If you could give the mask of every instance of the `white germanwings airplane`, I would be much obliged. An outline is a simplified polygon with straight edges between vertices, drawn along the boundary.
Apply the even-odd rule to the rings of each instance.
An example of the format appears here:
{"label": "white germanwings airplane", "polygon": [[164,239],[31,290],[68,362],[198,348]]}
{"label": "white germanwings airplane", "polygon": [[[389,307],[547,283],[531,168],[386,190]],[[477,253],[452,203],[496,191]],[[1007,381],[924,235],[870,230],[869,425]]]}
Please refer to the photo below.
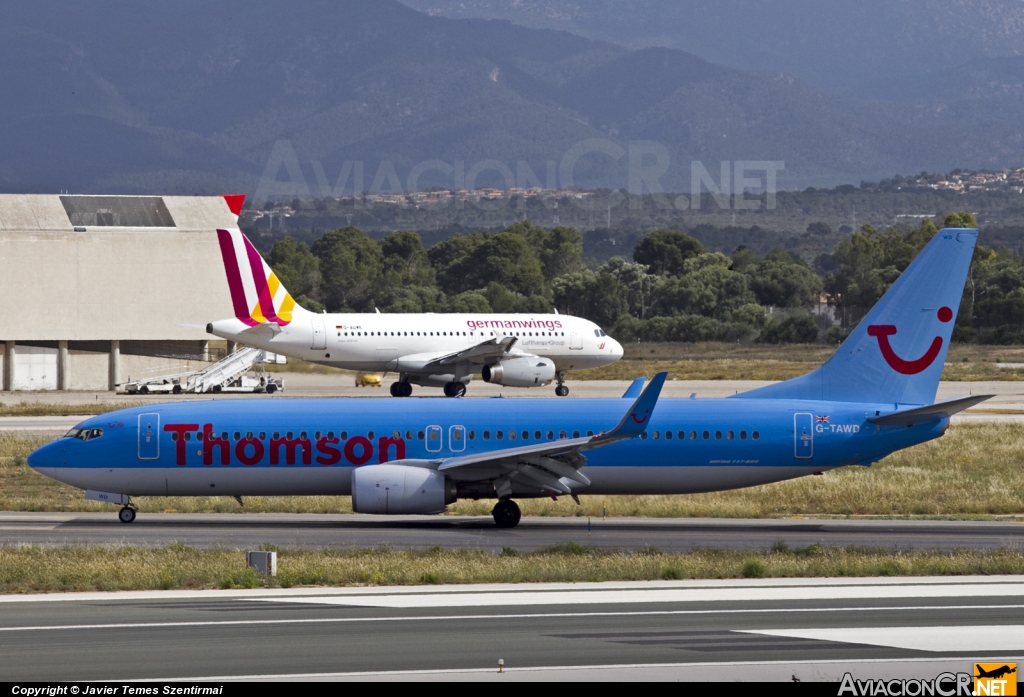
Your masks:
{"label": "white germanwings airplane", "polygon": [[[311,313],[297,304],[240,229],[217,231],[236,317],[208,323],[206,332],[232,341],[311,362],[365,372],[397,372],[401,379],[392,385],[391,396],[411,397],[413,385],[443,387],[447,396],[462,396],[473,374],[480,374],[483,381],[513,387],[538,387],[557,381],[556,395],[569,395],[563,380],[568,370],[595,368],[612,363],[624,355],[621,345],[590,320],[564,315],[484,314],[399,314]],[[224,196],[235,216],[239,214],[244,196]]]}

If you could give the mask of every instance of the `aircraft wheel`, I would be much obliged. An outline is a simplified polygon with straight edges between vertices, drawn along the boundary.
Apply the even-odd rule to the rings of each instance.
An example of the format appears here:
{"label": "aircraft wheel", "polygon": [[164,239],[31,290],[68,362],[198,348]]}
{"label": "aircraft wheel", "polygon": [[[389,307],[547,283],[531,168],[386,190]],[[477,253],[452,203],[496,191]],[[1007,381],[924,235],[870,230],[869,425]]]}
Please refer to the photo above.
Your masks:
{"label": "aircraft wheel", "polygon": [[135,510],[131,508],[126,506],[120,510],[118,516],[120,521],[127,524],[131,523],[135,520],[136,516]]}
{"label": "aircraft wheel", "polygon": [[172,389],[172,393],[178,395],[176,394],[181,394],[182,390],[182,388],[180,384],[179,385],[175,385]]}
{"label": "aircraft wheel", "polygon": [[450,382],[445,384],[443,388],[443,392],[446,397],[450,397],[454,396],[453,391],[453,385],[455,384]]}
{"label": "aircraft wheel", "polygon": [[401,384],[402,386],[399,393],[399,396],[404,397],[412,397],[413,389],[411,384],[407,382],[402,382]]}
{"label": "aircraft wheel", "polygon": [[564,385],[560,385],[556,387],[555,392],[557,396],[562,397],[568,396],[569,392],[569,388]]}
{"label": "aircraft wheel", "polygon": [[467,388],[465,384],[460,382],[455,382],[453,389],[453,397],[462,397],[466,395]]}
{"label": "aircraft wheel", "polygon": [[400,397],[399,391],[402,383],[398,382],[393,382],[390,387],[390,393],[392,397]]}
{"label": "aircraft wheel", "polygon": [[521,511],[518,505],[513,501],[509,499],[505,499],[498,502],[492,511],[493,516],[497,527],[502,528],[512,528],[518,525],[521,519]]}
{"label": "aircraft wheel", "polygon": [[268,384],[266,388],[266,391],[268,394],[272,394],[276,392],[278,388],[276,384]]}

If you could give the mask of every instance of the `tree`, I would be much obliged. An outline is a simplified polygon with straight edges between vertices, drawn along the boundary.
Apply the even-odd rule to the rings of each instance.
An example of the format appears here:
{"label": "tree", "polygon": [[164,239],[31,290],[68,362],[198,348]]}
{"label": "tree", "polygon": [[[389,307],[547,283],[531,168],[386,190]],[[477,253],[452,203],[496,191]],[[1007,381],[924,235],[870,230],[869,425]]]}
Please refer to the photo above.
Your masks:
{"label": "tree", "polygon": [[569,314],[581,316],[607,328],[613,327],[628,310],[624,291],[620,283],[613,275],[604,272],[598,273],[589,270],[585,270],[557,278],[552,286],[556,305]]}
{"label": "tree", "polygon": [[700,242],[680,231],[661,229],[652,232],[639,241],[634,251],[633,257],[635,262],[645,265],[652,274],[676,276],[684,273],[684,262],[703,253],[704,249]]}
{"label": "tree", "polygon": [[659,287],[652,314],[666,316],[692,314],[724,320],[736,309],[743,305],[755,302],[755,297],[749,289],[747,276],[729,269],[731,261],[721,253],[705,253],[687,260],[684,264],[682,276],[669,278]]}
{"label": "tree", "polygon": [[312,246],[312,253],[318,258],[323,281],[323,298],[328,310],[333,312],[346,310],[373,311],[373,293],[377,288],[382,275],[382,248],[363,231],[353,227],[347,227],[327,233]]}
{"label": "tree", "polygon": [[540,258],[545,278],[550,281],[559,276],[581,270],[582,266],[583,236],[577,229],[569,227],[557,227],[544,235],[540,252]]}
{"label": "tree", "polygon": [[300,305],[309,309],[306,304],[299,301],[300,298],[318,301],[320,292],[321,276],[319,261],[305,244],[289,236],[277,241],[267,256],[268,263],[279,280]]}
{"label": "tree", "polygon": [[456,294],[465,290],[465,277],[469,269],[470,258],[474,251],[487,241],[487,235],[480,233],[467,234],[457,233],[436,244],[428,250],[427,255],[430,262],[435,271],[438,283],[445,292],[451,294]]}
{"label": "tree", "polygon": [[749,287],[754,293],[759,303],[766,306],[793,307],[808,307],[817,301],[823,288],[822,279],[809,270],[802,261],[795,259],[783,250],[777,248],[768,253],[765,259],[755,264],[746,266],[744,273],[750,278]]}
{"label": "tree", "polygon": [[977,222],[974,215],[968,212],[955,212],[944,216],[944,228],[977,228]]}
{"label": "tree", "polygon": [[435,273],[419,235],[411,231],[396,231],[380,241],[383,258],[383,271],[388,284],[431,286],[435,285]]}
{"label": "tree", "polygon": [[624,257],[614,257],[600,268],[599,272],[609,274],[617,280],[625,294],[629,314],[642,319],[646,316],[652,295],[662,279],[658,276],[647,273],[647,267],[641,264],[627,261]]}
{"label": "tree", "polygon": [[817,340],[818,328],[813,317],[809,315],[793,315],[781,321],[772,320],[765,327],[758,338],[758,342],[775,344],[784,343],[810,343]]}
{"label": "tree", "polygon": [[461,265],[463,272],[462,282],[459,287],[460,291],[477,289],[485,287],[491,283],[497,283],[524,296],[546,293],[547,286],[539,259],[524,237],[515,233],[503,232],[496,235],[490,236],[472,252],[467,261]]}

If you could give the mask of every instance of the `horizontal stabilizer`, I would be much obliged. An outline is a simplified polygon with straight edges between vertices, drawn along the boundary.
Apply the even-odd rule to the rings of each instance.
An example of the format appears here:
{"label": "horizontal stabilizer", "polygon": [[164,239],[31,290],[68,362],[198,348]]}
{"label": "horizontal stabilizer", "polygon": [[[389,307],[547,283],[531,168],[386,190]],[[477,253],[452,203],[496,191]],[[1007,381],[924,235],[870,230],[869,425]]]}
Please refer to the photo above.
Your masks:
{"label": "horizontal stabilizer", "polygon": [[959,412],[967,409],[994,396],[995,395],[976,395],[937,403],[932,405],[899,411],[867,418],[869,422],[882,426],[911,426],[947,418]]}

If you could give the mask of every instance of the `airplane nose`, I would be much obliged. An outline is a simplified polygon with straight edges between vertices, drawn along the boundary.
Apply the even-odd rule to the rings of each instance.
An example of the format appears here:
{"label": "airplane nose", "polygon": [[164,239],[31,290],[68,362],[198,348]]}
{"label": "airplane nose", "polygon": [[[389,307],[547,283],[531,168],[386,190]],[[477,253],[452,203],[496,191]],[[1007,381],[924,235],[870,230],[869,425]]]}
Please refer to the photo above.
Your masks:
{"label": "airplane nose", "polygon": [[63,445],[57,441],[55,441],[39,447],[29,455],[26,460],[29,467],[35,470],[42,468],[53,467],[57,467],[63,465]]}

